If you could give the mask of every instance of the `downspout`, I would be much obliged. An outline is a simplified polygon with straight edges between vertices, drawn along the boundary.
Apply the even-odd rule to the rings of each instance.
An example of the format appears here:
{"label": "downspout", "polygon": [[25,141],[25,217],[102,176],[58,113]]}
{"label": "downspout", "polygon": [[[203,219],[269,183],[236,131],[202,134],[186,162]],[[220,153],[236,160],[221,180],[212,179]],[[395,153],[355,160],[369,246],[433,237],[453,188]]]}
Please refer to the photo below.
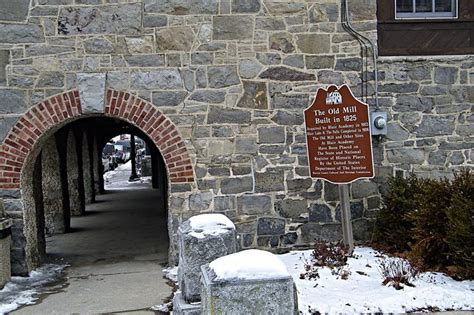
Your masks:
{"label": "downspout", "polygon": [[[363,58],[367,60],[367,51],[370,47],[372,53],[374,68],[375,94],[375,103],[376,111],[380,110],[378,99],[378,81],[377,58],[377,53],[375,49],[375,46],[371,40],[365,36],[355,30],[351,24],[349,16],[348,0],[341,0],[341,18],[343,29],[345,30],[355,38],[357,39],[360,44],[362,48],[363,54]],[[362,70],[361,80],[362,82],[362,96],[364,96],[363,88],[364,82],[364,70]],[[367,86],[366,87],[366,94],[367,92]],[[367,84],[367,79],[365,84]]]}

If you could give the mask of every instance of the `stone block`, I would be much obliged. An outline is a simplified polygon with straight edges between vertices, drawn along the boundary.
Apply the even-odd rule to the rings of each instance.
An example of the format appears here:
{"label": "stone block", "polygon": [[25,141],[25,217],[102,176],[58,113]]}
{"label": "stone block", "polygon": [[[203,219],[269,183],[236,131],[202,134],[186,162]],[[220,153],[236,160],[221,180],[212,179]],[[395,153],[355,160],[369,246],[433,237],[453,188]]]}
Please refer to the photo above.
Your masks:
{"label": "stone block", "polygon": [[267,79],[281,81],[313,81],[316,79],[314,74],[304,72],[296,70],[286,67],[281,66],[279,67],[273,67],[268,69],[261,73],[259,77],[263,79]]}
{"label": "stone block", "polygon": [[82,113],[100,113],[104,111],[105,105],[105,97],[106,75],[105,73],[77,73],[77,85],[79,92],[81,101]]}
{"label": "stone block", "polygon": [[132,55],[126,56],[124,57],[126,61],[130,67],[160,67],[165,65],[165,55],[163,54],[145,54],[141,55]]}
{"label": "stone block", "polygon": [[224,16],[213,16],[213,40],[252,40],[253,36],[254,17],[250,15],[239,15],[231,16],[228,15]]}
{"label": "stone block", "polygon": [[196,193],[189,196],[189,206],[190,210],[195,210],[200,211],[209,209],[210,205],[212,201],[212,196],[213,196],[211,192],[199,192],[201,193]]}
{"label": "stone block", "polygon": [[422,164],[425,159],[425,151],[420,148],[398,148],[394,149],[390,149],[386,151],[387,155],[387,160],[391,163],[395,163],[418,164]]}
{"label": "stone block", "polygon": [[2,106],[0,106],[0,114],[11,114],[22,113],[26,110],[27,106],[26,101],[26,95],[25,91],[12,89],[0,89],[0,98],[2,101]]}
{"label": "stone block", "polygon": [[285,199],[283,200],[279,200],[275,201],[275,211],[283,217],[293,219],[299,219],[303,218],[307,215],[308,211],[308,205],[306,200],[294,199]]}
{"label": "stone block", "polygon": [[458,68],[454,67],[436,67],[434,71],[434,82],[438,84],[452,84],[456,83],[458,76]]}
{"label": "stone block", "polygon": [[228,218],[221,214],[205,214],[192,217],[180,225],[178,229],[179,258],[178,279],[181,292],[186,302],[196,302],[200,300],[200,267],[222,256],[236,252],[235,227]]}
{"label": "stone block", "polygon": [[257,235],[281,235],[285,233],[285,228],[286,222],[285,220],[281,218],[269,217],[262,217],[258,219],[257,228]]}
{"label": "stone block", "polygon": [[182,292],[176,292],[173,298],[173,314],[178,315],[201,315],[201,304],[199,303],[187,303],[184,299],[181,293]]}
{"label": "stone block", "polygon": [[0,42],[6,44],[34,43],[41,43],[45,41],[44,36],[43,28],[39,25],[33,24],[0,24]]}
{"label": "stone block", "polygon": [[257,143],[255,137],[236,137],[235,140],[235,153],[240,154],[256,154],[258,149]]}
{"label": "stone block", "polygon": [[27,19],[30,0],[18,0],[14,1],[8,0],[0,0],[0,20],[7,21],[15,21],[19,22],[24,21]]}
{"label": "stone block", "polygon": [[279,169],[268,169],[264,172],[259,172],[255,173],[255,192],[267,192],[280,191],[284,191],[284,174],[283,170]]}
{"label": "stone block", "polygon": [[301,13],[306,11],[306,5],[305,1],[301,0],[282,1],[268,0],[263,0],[263,2],[270,13],[277,16],[279,15],[294,14]]}
{"label": "stone block", "polygon": [[2,86],[6,85],[6,67],[9,63],[9,50],[0,50],[0,86]]}
{"label": "stone block", "polygon": [[225,91],[217,90],[196,90],[190,95],[189,100],[191,100],[204,103],[210,103],[214,104],[223,103],[225,100],[225,95],[226,95]]}
{"label": "stone block", "polygon": [[12,127],[15,125],[19,118],[20,117],[5,116],[4,117],[0,117],[0,142],[4,142],[3,141]]}
{"label": "stone block", "polygon": [[309,34],[300,34],[297,36],[296,43],[298,50],[303,53],[310,54],[321,54],[330,52],[330,35],[322,34],[311,33]]}
{"label": "stone block", "polygon": [[352,198],[357,199],[359,199],[379,194],[378,185],[375,183],[371,181],[365,181],[359,180],[351,184]]}
{"label": "stone block", "polygon": [[190,51],[195,37],[193,30],[189,27],[171,27],[173,28],[160,29],[156,31],[156,35],[157,51]]}
{"label": "stone block", "polygon": [[110,54],[114,52],[115,51],[114,46],[108,39],[102,38],[93,38],[84,41],[84,49],[86,53],[91,54]]}
{"label": "stone block", "polygon": [[183,81],[179,72],[178,69],[170,68],[166,68],[168,69],[163,69],[147,71],[137,71],[132,73],[131,80],[131,85],[133,89],[141,90],[178,89],[183,89]]}
{"label": "stone block", "polygon": [[242,78],[249,79],[255,78],[260,72],[262,68],[262,65],[257,61],[253,59],[244,59],[239,61],[239,72]]}
{"label": "stone block", "polygon": [[256,13],[260,11],[261,5],[260,0],[232,0],[232,4],[231,9],[232,7],[232,13]]}
{"label": "stone block", "polygon": [[442,135],[449,135],[453,134],[455,127],[455,116],[443,116],[429,115],[425,115],[415,133],[420,137],[430,137]]}
{"label": "stone block", "polygon": [[218,8],[218,0],[171,0],[167,1],[159,0],[144,0],[144,11],[147,13],[154,13],[176,15],[189,15],[212,14],[217,14]]}
{"label": "stone block", "polygon": [[245,176],[243,177],[230,177],[222,179],[221,184],[221,192],[224,194],[234,194],[246,192],[251,192],[253,187],[253,182],[251,177],[249,176]]}
{"label": "stone block", "polygon": [[[350,202],[351,220],[353,220],[358,219],[362,217],[364,212],[364,206],[362,201],[357,201],[355,202]],[[335,210],[335,220],[341,222],[341,212],[340,205],[338,205]]]}
{"label": "stone block", "polygon": [[208,124],[249,124],[251,119],[251,113],[248,111],[228,108],[224,108],[215,106],[210,106],[207,121]]}
{"label": "stone block", "polygon": [[230,86],[235,85],[241,83],[237,71],[237,67],[230,65],[231,66],[225,65],[227,66],[212,66],[208,68],[208,83],[210,88],[221,88]]}
{"label": "stone block", "polygon": [[238,197],[237,198],[237,209],[240,214],[256,215],[263,214],[268,214],[272,212],[272,202],[270,196],[264,195],[243,195]]}
{"label": "stone block", "polygon": [[284,58],[283,60],[283,64],[286,65],[293,67],[300,68],[304,68],[305,65],[304,60],[304,56],[301,54],[297,54],[299,55],[290,55]]}
{"label": "stone block", "polygon": [[288,95],[277,93],[271,97],[271,101],[272,107],[270,108],[279,109],[302,110],[308,107],[310,103],[308,95],[304,94],[294,94]]}
{"label": "stone block", "polygon": [[269,43],[270,49],[273,49],[281,51],[288,54],[289,53],[294,52],[295,48],[293,44],[293,38],[291,34],[286,32],[281,32],[283,33],[271,33],[269,37]]}
{"label": "stone block", "polygon": [[162,27],[167,26],[168,20],[167,16],[165,15],[144,15],[143,20],[143,25],[145,28]]}
{"label": "stone block", "polygon": [[301,234],[300,235],[302,242],[307,244],[315,241],[316,240],[325,240],[333,242],[336,241],[340,241],[342,238],[342,226],[338,223],[318,224],[320,223],[308,223],[301,226],[300,229]]}
{"label": "stone block", "polygon": [[285,128],[283,127],[263,127],[258,129],[258,142],[261,143],[265,144],[284,143],[285,141]]}
{"label": "stone block", "polygon": [[237,103],[237,107],[249,108],[256,109],[268,109],[267,88],[265,82],[247,81],[243,81],[244,93]]}
{"label": "stone block", "polygon": [[202,275],[201,279],[202,283],[202,314],[294,314],[298,314],[297,297],[294,283],[284,264],[280,261],[278,257],[270,253],[255,249],[244,251],[217,259],[207,265],[201,267]]}
{"label": "stone block", "polygon": [[331,213],[331,210],[327,205],[323,204],[312,204],[310,208],[309,209],[309,222],[328,223],[333,221]]}
{"label": "stone block", "polygon": [[332,69],[334,66],[335,61],[335,57],[333,56],[327,56],[311,55],[307,55],[305,56],[306,68],[311,69]]}
{"label": "stone block", "polygon": [[154,105],[159,106],[177,106],[183,103],[187,95],[187,91],[158,91],[152,93],[152,101]]}
{"label": "stone block", "polygon": [[41,73],[36,84],[37,89],[38,88],[60,88],[64,86],[64,77],[65,79],[64,73],[57,71],[50,71]]}
{"label": "stone block", "polygon": [[141,3],[133,3],[131,4],[124,4],[87,7],[72,6],[68,7],[62,7],[59,13],[58,26],[58,33],[64,35],[102,34],[116,34],[135,35],[140,33],[141,29],[141,18],[136,18],[141,16]]}

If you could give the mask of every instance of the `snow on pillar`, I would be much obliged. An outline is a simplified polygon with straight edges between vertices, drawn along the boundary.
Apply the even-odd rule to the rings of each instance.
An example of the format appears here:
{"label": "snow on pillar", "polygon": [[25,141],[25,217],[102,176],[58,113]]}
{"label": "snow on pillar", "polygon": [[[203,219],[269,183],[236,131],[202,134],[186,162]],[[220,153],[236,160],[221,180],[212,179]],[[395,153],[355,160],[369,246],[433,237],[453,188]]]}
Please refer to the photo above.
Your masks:
{"label": "snow on pillar", "polygon": [[60,171],[60,159],[55,137],[53,136],[48,139],[45,144],[42,153],[42,186],[46,234],[51,235],[63,233],[65,232],[62,189]]}

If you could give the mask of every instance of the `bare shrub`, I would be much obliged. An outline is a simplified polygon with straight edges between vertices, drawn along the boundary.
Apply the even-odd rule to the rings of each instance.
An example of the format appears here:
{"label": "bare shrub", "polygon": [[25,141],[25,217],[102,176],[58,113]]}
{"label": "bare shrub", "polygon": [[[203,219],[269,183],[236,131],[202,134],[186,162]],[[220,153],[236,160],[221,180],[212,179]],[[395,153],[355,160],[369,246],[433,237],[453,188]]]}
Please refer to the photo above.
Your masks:
{"label": "bare shrub", "polygon": [[304,265],[305,271],[300,274],[300,279],[319,279],[319,268],[324,267],[329,267],[331,270],[333,275],[337,275],[341,277],[341,279],[347,279],[351,272],[343,267],[346,266],[349,255],[349,248],[341,242],[331,242],[320,240],[316,240],[313,251],[312,251],[310,260],[305,260]]}
{"label": "bare shrub", "polygon": [[382,283],[385,285],[392,286],[398,290],[403,289],[404,285],[414,287],[411,281],[415,280],[419,273],[419,271],[414,267],[406,260],[398,258],[383,258],[378,261],[379,265],[378,270],[384,279]]}

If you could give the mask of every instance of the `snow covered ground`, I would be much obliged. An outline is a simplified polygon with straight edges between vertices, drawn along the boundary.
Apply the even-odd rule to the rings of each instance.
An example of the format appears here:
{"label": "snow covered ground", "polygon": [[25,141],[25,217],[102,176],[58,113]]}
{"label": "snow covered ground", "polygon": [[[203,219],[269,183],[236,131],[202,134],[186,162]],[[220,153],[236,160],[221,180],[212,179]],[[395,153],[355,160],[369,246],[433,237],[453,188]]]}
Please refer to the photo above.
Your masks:
{"label": "snow covered ground", "polygon": [[[61,265],[47,264],[31,272],[29,277],[13,277],[0,292],[0,314],[4,314],[12,311],[23,305],[35,304],[39,296],[39,293],[46,293],[52,291],[58,290],[58,286],[61,287],[57,282],[66,265]],[[51,284],[57,284],[53,286],[52,287]]]}
{"label": "snow covered ground", "polygon": [[[381,313],[404,313],[412,311],[421,311],[474,310],[474,281],[456,281],[440,273],[421,273],[413,283],[415,287],[406,286],[400,290],[382,284],[383,279],[378,270],[379,261],[383,255],[368,247],[357,247],[354,252],[356,258],[348,258],[348,265],[343,269],[350,272],[348,279],[344,280],[333,274],[329,268],[321,268],[319,272],[320,278],[316,280],[308,280],[300,279],[300,275],[304,270],[304,261],[310,259],[311,250],[301,251],[295,251],[278,256],[294,279],[297,288],[299,309],[302,314],[309,314],[319,312],[323,314],[354,314]],[[164,269],[164,274],[170,279],[177,282],[177,267]]]}
{"label": "snow covered ground", "polygon": [[142,189],[149,189],[151,186],[151,177],[141,177],[135,181],[128,181],[131,174],[131,161],[128,162],[120,165],[114,170],[104,173],[104,188],[107,190],[119,190]]}
{"label": "snow covered ground", "polygon": [[310,260],[311,250],[303,251],[295,251],[279,256],[292,276],[297,286],[300,311],[304,314],[310,314],[316,312],[332,314],[341,313],[351,314],[356,313],[373,313],[377,312],[390,313],[403,313],[416,310],[474,310],[474,281],[456,281],[440,273],[422,273],[413,281],[414,287],[405,287],[400,290],[382,284],[383,279],[379,272],[378,267],[381,254],[369,247],[357,247],[354,253],[357,258],[348,258],[348,266],[343,270],[347,270],[351,273],[346,281],[337,276],[332,274],[330,268],[321,268],[319,272],[320,278],[316,280],[300,280],[300,275],[304,270],[304,260]]}

